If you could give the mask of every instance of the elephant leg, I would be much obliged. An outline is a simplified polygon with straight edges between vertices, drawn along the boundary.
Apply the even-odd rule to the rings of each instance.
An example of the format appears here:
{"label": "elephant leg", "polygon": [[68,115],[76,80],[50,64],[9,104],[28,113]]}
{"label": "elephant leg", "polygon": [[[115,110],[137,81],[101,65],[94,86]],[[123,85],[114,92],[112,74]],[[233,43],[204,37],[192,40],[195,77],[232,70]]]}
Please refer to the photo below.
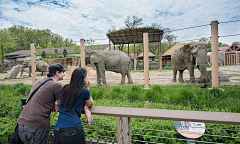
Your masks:
{"label": "elephant leg", "polygon": [[102,79],[103,86],[107,86],[106,80],[105,77],[105,69],[100,69],[102,70],[99,70],[100,75]]}
{"label": "elephant leg", "polygon": [[43,76],[43,70],[41,73],[41,76]]}
{"label": "elephant leg", "polygon": [[101,81],[100,73],[98,69],[98,67],[96,71],[97,73],[97,86],[102,86]]}
{"label": "elephant leg", "polygon": [[179,72],[179,81],[180,83],[184,83],[183,76],[183,70],[182,70],[180,71]]}
{"label": "elephant leg", "polygon": [[173,78],[172,82],[176,82],[176,80],[177,68],[175,67],[173,67]]}
{"label": "elephant leg", "polygon": [[29,77],[31,77],[31,73],[32,73],[31,67],[29,67]]}
{"label": "elephant leg", "polygon": [[128,79],[128,83],[126,84],[133,84],[133,82],[130,74],[130,70],[129,69],[127,75]]}
{"label": "elephant leg", "polygon": [[195,63],[191,62],[190,66],[191,64],[191,66],[188,67],[190,78],[189,82],[191,83],[195,83],[194,69]]}
{"label": "elephant leg", "polygon": [[122,79],[121,78],[121,83],[118,85],[125,85],[125,78],[126,74],[125,73],[121,73]]}

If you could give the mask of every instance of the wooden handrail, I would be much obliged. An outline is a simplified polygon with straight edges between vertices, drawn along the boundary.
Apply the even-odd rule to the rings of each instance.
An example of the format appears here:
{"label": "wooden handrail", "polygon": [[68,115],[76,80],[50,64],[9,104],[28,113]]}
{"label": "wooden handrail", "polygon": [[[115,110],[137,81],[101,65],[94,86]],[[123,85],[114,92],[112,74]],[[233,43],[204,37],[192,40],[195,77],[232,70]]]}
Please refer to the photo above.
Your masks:
{"label": "wooden handrail", "polygon": [[177,110],[156,109],[136,108],[115,107],[98,106],[92,106],[90,109],[92,115],[101,115],[110,116],[125,117],[140,118],[153,119],[166,120],[181,121],[202,122],[208,123],[227,124],[240,125],[240,113],[236,113],[218,112],[197,111]]}

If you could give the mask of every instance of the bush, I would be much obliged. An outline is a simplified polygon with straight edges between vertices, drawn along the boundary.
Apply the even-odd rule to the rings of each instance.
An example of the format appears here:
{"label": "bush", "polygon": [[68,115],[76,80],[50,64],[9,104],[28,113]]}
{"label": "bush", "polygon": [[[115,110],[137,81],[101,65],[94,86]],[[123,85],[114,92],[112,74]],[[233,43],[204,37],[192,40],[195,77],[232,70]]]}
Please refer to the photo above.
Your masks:
{"label": "bush", "polygon": [[66,49],[64,48],[63,52],[63,56],[66,57],[67,57],[68,54]]}
{"label": "bush", "polygon": [[41,54],[41,57],[44,58],[46,57],[45,51],[43,50]]}

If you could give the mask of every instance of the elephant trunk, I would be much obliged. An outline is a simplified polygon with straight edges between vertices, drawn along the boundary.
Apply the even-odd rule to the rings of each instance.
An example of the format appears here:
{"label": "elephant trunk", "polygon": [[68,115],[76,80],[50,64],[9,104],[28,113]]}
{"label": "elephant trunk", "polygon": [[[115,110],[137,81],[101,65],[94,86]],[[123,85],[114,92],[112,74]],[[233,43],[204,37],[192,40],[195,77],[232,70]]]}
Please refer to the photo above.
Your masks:
{"label": "elephant trunk", "polygon": [[206,68],[206,64],[204,62],[203,64],[199,64],[198,66],[201,74],[200,78],[202,79],[204,84],[201,88],[206,88],[207,86],[208,81],[208,77]]}

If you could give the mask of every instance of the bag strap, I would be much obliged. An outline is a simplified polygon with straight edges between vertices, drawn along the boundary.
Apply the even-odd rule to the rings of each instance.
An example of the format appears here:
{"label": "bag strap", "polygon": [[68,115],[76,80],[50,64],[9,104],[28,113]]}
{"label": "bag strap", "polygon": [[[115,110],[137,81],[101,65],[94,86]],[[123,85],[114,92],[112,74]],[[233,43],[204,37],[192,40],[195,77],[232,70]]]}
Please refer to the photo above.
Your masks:
{"label": "bag strap", "polygon": [[40,87],[48,81],[53,80],[52,78],[51,78],[47,80],[42,83],[38,88],[34,90],[34,93],[33,91],[29,98],[26,104],[27,104],[36,92]]}
{"label": "bag strap", "polygon": [[73,112],[78,116],[76,112],[72,106],[72,108]]}

